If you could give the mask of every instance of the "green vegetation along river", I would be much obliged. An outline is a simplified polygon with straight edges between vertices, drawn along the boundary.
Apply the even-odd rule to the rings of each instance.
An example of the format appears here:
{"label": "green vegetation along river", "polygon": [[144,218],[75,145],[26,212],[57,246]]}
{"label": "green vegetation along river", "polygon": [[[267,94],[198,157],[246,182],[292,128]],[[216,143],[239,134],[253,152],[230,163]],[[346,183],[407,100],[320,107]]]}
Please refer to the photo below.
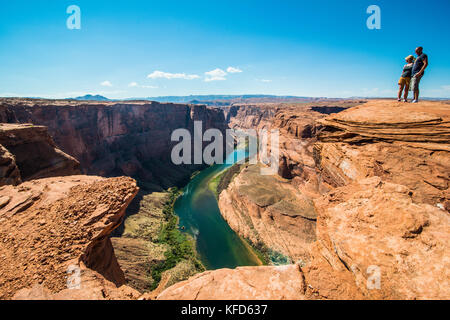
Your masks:
{"label": "green vegetation along river", "polygon": [[[261,262],[256,254],[248,244],[232,230],[222,216],[220,212],[215,194],[209,187],[210,180],[231,166],[231,164],[221,164],[212,166],[198,173],[185,188],[183,195],[178,198],[174,205],[174,210],[180,219],[180,226],[184,227],[185,231],[193,235],[196,240],[197,248],[201,261],[207,269],[232,268],[239,266],[250,266],[261,265]],[[244,150],[237,150],[227,157],[236,161],[244,160],[247,154]]]}

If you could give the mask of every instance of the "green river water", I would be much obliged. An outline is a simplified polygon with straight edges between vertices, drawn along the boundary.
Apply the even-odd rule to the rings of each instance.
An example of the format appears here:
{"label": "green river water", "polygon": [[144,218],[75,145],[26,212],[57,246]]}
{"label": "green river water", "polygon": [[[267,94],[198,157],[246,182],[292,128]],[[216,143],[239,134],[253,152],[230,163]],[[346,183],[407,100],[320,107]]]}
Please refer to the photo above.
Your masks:
{"label": "green river water", "polygon": [[[221,164],[219,165],[214,165],[202,171],[192,179],[190,183],[185,187],[183,195],[178,198],[174,205],[174,210],[180,219],[180,226],[185,227],[185,231],[192,235],[196,239],[197,249],[201,260],[207,269],[212,270],[222,268],[234,268],[240,266],[249,266],[260,265],[261,263],[253,249],[233,231],[221,215],[215,195],[209,188],[209,181],[218,174],[231,166],[231,164]],[[246,155],[245,150],[236,150],[227,158],[237,161],[245,159]]]}

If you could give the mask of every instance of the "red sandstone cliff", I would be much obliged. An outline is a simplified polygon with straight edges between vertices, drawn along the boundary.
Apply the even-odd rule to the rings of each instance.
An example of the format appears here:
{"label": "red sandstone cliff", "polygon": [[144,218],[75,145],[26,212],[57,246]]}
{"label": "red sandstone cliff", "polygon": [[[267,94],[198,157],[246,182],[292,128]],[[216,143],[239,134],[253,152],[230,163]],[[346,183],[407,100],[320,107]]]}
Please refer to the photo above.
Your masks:
{"label": "red sandstone cliff", "polygon": [[[211,299],[429,299],[446,299],[450,297],[449,249],[450,244],[449,187],[450,140],[449,133],[450,114],[447,104],[427,102],[410,105],[385,100],[371,102],[313,122],[318,138],[316,142],[306,145],[306,149],[282,147],[283,151],[296,150],[296,154],[308,154],[295,163],[302,164],[311,155],[315,163],[308,167],[308,179],[300,171],[291,182],[301,195],[310,197],[318,220],[315,230],[316,241],[309,246],[310,257],[308,263],[271,269],[255,267],[241,268],[237,270],[219,270],[202,274],[168,289],[160,295],[160,299],[196,298]],[[277,218],[258,201],[264,198],[264,191],[260,188],[257,198],[240,190],[248,184],[248,190],[254,182],[244,179],[248,174],[244,169],[220,196],[220,205],[226,217],[234,217],[229,224],[244,236],[250,228],[242,228],[242,223],[232,223],[250,217],[254,227],[259,223],[268,225],[282,235],[294,226]],[[296,224],[297,232],[291,232],[293,238],[305,232],[304,226]],[[289,141],[289,130],[284,132],[284,141]],[[268,245],[277,237],[266,237]],[[283,111],[278,111],[274,117],[283,117]],[[293,141],[291,145],[301,146],[301,141]],[[251,279],[260,279],[254,284]],[[275,203],[284,199],[273,199]]]}
{"label": "red sandstone cliff", "polygon": [[16,185],[24,181],[55,176],[66,176],[80,173],[78,161],[72,157],[58,149],[52,139],[49,135],[46,127],[23,124],[0,124],[0,186],[11,184]]}
{"label": "red sandstone cliff", "polygon": [[[0,287],[0,299],[10,298],[23,299],[86,299],[137,298],[138,293],[130,288],[122,287],[125,282],[124,275],[117,262],[109,237],[110,233],[122,223],[126,208],[138,191],[135,181],[129,178],[117,178],[107,179],[98,177],[78,176],[49,178],[30,181],[17,186],[5,186],[0,188],[0,276],[2,280]],[[67,283],[68,269],[71,265],[81,268],[81,289],[68,290]]]}
{"label": "red sandstone cliff", "polygon": [[[399,104],[388,101],[372,101],[327,118],[308,106],[304,108],[286,107],[263,111],[253,108],[239,108],[223,116],[208,116],[210,109],[184,106],[174,110],[177,125],[181,114],[185,114],[185,127],[189,127],[194,119],[203,118],[209,126],[225,117],[232,126],[279,128],[281,133],[280,177],[260,177],[253,166],[245,167],[221,195],[219,203],[225,218],[237,232],[255,242],[260,241],[299,262],[288,266],[255,267],[209,271],[172,286],[159,295],[160,299],[444,299],[450,298],[449,249],[450,244],[449,197],[449,106],[439,103]],[[139,293],[123,285],[124,279],[108,236],[122,221],[125,209],[137,191],[136,183],[128,178],[105,179],[97,177],[74,176],[29,181],[17,186],[0,186],[0,277],[7,280],[0,285],[0,297],[23,299],[39,298],[54,299],[114,299],[137,298]],[[44,102],[33,105],[20,99],[0,105],[0,118],[7,122],[24,121],[30,116],[50,122],[56,131],[55,118],[62,121],[59,139],[67,134],[68,141],[82,141],[83,152],[94,152],[96,158],[85,162],[97,168],[111,168],[103,163],[109,154],[114,160],[114,169],[109,173],[122,172],[137,160],[137,175],[155,174],[144,163],[158,159],[154,150],[139,153],[137,146],[149,146],[153,135],[168,133],[137,125],[142,132],[134,132],[128,120],[138,121],[147,115],[155,122],[165,118],[168,105],[159,105],[154,109],[142,104],[95,104],[90,107],[77,102]],[[61,155],[39,127],[12,126],[14,134],[23,134],[21,139],[6,135],[13,145],[0,148],[0,168],[5,184],[20,184],[22,152],[12,152],[18,141],[31,141],[24,150],[43,140],[52,156],[45,159],[70,159]],[[82,290],[66,290],[67,266],[78,265],[82,271]],[[58,172],[36,166],[29,178],[38,172],[51,175]],[[132,141],[139,142],[134,146],[126,146],[128,129]],[[128,156],[121,151],[131,152],[125,166],[120,162]],[[30,128],[42,137],[35,141]],[[79,110],[83,110],[88,116],[85,120]],[[98,131],[90,131],[91,123]]]}
{"label": "red sandstone cliff", "polygon": [[7,149],[0,145],[0,185],[17,185],[21,183],[21,179],[20,172],[17,166],[15,156],[10,153]]}
{"label": "red sandstone cliff", "polygon": [[31,123],[48,127],[49,133],[60,148],[80,161],[82,173],[104,176],[116,176],[125,175],[152,182],[156,186],[168,187],[184,178],[189,178],[192,168],[172,165],[170,158],[172,148],[171,135],[175,129],[184,128],[192,132],[194,121],[202,121],[204,130],[211,128],[224,129],[226,125],[223,114],[220,110],[204,106],[149,102],[93,102],[23,99],[0,99],[0,119],[10,122]]}
{"label": "red sandstone cliff", "polygon": [[[80,172],[78,161],[58,149],[48,133],[46,127],[27,124],[4,124],[0,125],[0,240],[0,299],[137,299],[139,292],[125,286],[125,277],[117,262],[109,235],[123,222],[126,209],[138,191],[135,181],[129,178],[104,179],[99,177],[77,176]],[[69,268],[79,268],[80,272],[81,289],[69,289],[67,283]]]}
{"label": "red sandstone cliff", "polygon": [[324,104],[274,105],[254,105],[236,106],[225,108],[225,114],[231,128],[257,129],[278,129],[280,133],[280,153],[279,176],[260,176],[258,167],[251,166],[243,169],[240,173],[220,196],[219,205],[222,214],[232,228],[255,245],[259,247],[264,247],[277,253],[281,253],[292,261],[304,264],[310,260],[310,246],[316,239],[316,224],[317,214],[312,200],[328,190],[320,181],[320,177],[317,173],[314,157],[314,145],[317,141],[317,134],[321,127],[316,120],[326,117],[326,113],[341,111],[353,104],[353,102],[340,102],[331,107]]}

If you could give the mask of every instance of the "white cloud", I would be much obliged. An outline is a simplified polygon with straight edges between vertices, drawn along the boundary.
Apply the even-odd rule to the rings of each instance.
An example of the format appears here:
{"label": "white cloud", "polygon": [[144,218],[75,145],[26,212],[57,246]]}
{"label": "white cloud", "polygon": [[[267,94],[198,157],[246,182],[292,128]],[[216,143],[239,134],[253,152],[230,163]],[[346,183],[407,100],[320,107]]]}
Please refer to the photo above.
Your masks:
{"label": "white cloud", "polygon": [[136,82],[132,82],[127,86],[129,87],[136,88],[140,88],[157,89],[158,87],[159,86],[144,85],[140,85]]}
{"label": "white cloud", "polygon": [[242,73],[243,71],[241,69],[232,67],[228,67],[227,70],[228,73]]}
{"label": "white cloud", "polygon": [[215,81],[221,81],[226,80],[225,75],[226,77],[227,73],[221,69],[219,68],[216,69],[208,72],[205,72],[205,80],[206,82]]}
{"label": "white cloud", "polygon": [[269,83],[273,81],[271,80],[265,79],[261,79],[260,81],[265,83]]}
{"label": "white cloud", "polygon": [[193,74],[189,75],[184,73],[170,73],[159,71],[154,71],[154,72],[148,75],[147,78],[152,79],[164,78],[167,79],[179,79],[192,80],[200,78],[200,76]]}
{"label": "white cloud", "polygon": [[450,85],[445,85],[441,86],[441,89],[444,91],[450,91]]}
{"label": "white cloud", "polygon": [[110,87],[112,87],[113,86],[111,82],[109,81],[102,81],[104,82],[100,83],[101,86]]}
{"label": "white cloud", "polygon": [[[195,74],[177,73],[170,73],[157,70],[148,75],[147,78],[152,79],[158,79],[162,78],[167,79],[180,79],[191,80],[198,79],[201,77]],[[208,82],[213,81],[222,81],[226,80],[226,75],[234,73],[239,73],[243,72],[241,69],[233,67],[228,67],[226,72],[219,68],[211,71],[205,72],[205,77],[204,81]],[[133,81],[132,86],[135,87],[139,85]]]}

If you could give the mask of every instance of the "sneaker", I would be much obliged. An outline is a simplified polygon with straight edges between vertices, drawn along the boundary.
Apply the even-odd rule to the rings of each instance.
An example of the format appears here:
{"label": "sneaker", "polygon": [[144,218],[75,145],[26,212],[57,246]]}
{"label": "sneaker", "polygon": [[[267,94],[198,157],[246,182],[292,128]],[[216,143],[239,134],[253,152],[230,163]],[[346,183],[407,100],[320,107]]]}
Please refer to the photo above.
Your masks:
{"label": "sneaker", "polygon": [[409,101],[407,99],[403,99],[403,102],[407,103]]}
{"label": "sneaker", "polygon": [[411,103],[418,103],[418,100],[412,100]]}
{"label": "sneaker", "polygon": [[401,102],[401,99],[399,97],[398,102]]}

